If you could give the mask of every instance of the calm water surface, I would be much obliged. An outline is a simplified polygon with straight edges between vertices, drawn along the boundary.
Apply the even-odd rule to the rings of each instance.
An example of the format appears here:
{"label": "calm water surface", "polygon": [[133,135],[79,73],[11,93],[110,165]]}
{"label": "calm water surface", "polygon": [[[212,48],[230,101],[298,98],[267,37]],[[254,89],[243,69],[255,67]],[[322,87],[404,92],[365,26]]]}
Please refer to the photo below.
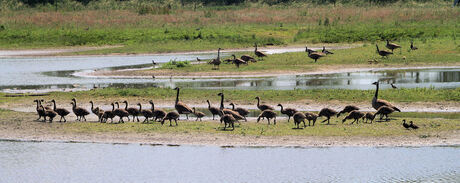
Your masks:
{"label": "calm water surface", "polygon": [[238,147],[234,148],[225,148],[209,146],[180,146],[179,147],[140,145],[133,144],[123,145],[80,143],[24,142],[0,141],[0,182],[407,182],[460,182],[460,147],[431,147],[409,148],[400,147],[384,148],[360,147],[306,148],[285,148],[281,147],[259,148]]}

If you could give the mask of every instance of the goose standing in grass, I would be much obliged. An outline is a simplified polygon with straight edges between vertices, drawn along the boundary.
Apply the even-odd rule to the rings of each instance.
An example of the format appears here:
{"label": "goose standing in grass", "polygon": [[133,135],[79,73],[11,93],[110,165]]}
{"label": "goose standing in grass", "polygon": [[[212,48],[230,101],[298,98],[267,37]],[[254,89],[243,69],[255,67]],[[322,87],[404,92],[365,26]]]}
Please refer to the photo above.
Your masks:
{"label": "goose standing in grass", "polygon": [[228,109],[224,108],[224,94],[222,93],[220,93],[217,95],[221,97],[220,110],[224,113],[220,115],[227,114],[231,114],[238,122],[238,120],[242,120],[245,118],[242,116],[237,112],[230,109]]}
{"label": "goose standing in grass", "polygon": [[268,105],[264,104],[260,104],[260,97],[258,96],[254,98],[257,99],[257,108],[261,110],[261,111],[268,110],[274,110],[274,108]]}
{"label": "goose standing in grass", "polygon": [[296,124],[297,129],[301,128],[299,126],[302,121],[304,125],[305,128],[306,126],[305,120],[306,118],[305,114],[304,114],[300,112],[296,112],[293,116],[295,126]]}
{"label": "goose standing in grass", "polygon": [[413,121],[410,121],[409,127],[415,130],[419,128],[417,125],[413,124]]}
{"label": "goose standing in grass", "polygon": [[326,55],[330,54],[334,54],[334,53],[329,51],[325,49],[325,46],[323,46],[322,53],[326,54]]}
{"label": "goose standing in grass", "polygon": [[316,121],[318,117],[318,115],[314,113],[310,112],[305,112],[306,119],[308,120],[309,124],[308,126],[311,126],[310,123],[311,121],[313,125],[312,126],[314,126]]}
{"label": "goose standing in grass", "polygon": [[220,56],[220,51],[223,49],[219,48],[218,49],[218,55],[216,59],[212,59],[208,64],[212,64],[213,65],[213,69],[216,70],[218,70],[221,63]]}
{"label": "goose standing in grass", "polygon": [[[353,119],[355,120],[350,123],[352,124],[354,124],[352,123],[357,122],[357,124],[359,123],[359,119],[363,118],[365,115],[366,114],[357,110],[354,110],[350,112],[348,116],[347,116],[342,120],[342,124],[348,119]],[[363,120],[364,122],[364,119]]]}
{"label": "goose standing in grass", "polygon": [[40,100],[37,99],[33,101],[36,102],[37,106],[36,104],[36,110],[39,117],[39,118],[35,120],[39,121],[42,117],[45,118],[46,118],[45,114],[45,110],[42,105],[41,106]]}
{"label": "goose standing in grass", "polygon": [[370,120],[370,123],[372,123],[375,117],[374,118],[374,113],[370,112],[367,112],[364,117],[366,120],[365,124],[366,122],[367,124],[368,120]]}
{"label": "goose standing in grass", "polygon": [[314,53],[317,51],[310,49],[306,46],[305,48],[305,52],[310,53]]}
{"label": "goose standing in grass", "polygon": [[169,126],[172,126],[172,120],[174,120],[177,127],[178,125],[177,121],[179,118],[180,114],[174,111],[171,111],[170,113],[169,111],[163,119],[161,123],[163,125],[165,120],[169,120],[170,124]]}
{"label": "goose standing in grass", "polygon": [[413,50],[417,50],[418,48],[417,47],[413,45],[413,41],[411,41],[410,49]]}
{"label": "goose standing in grass", "polygon": [[197,112],[195,107],[193,107],[193,108],[193,113],[196,117],[196,121],[198,121],[198,118],[201,122],[202,121],[202,117],[203,117],[206,115],[202,112],[198,111]]}
{"label": "goose standing in grass", "polygon": [[103,110],[98,107],[94,108],[94,104],[93,101],[88,102],[91,104],[91,109],[92,113],[96,115],[97,117],[98,115],[98,121],[101,121],[101,118],[104,113],[104,110]]}
{"label": "goose standing in grass", "polygon": [[90,114],[86,109],[79,107],[77,107],[77,103],[75,98],[73,98],[72,101],[72,105],[73,105],[72,109],[74,113],[77,117],[77,121],[81,121],[82,117],[86,122],[86,120],[85,116]]}
{"label": "goose standing in grass", "polygon": [[155,106],[152,100],[149,101],[149,102],[151,105],[151,110],[155,118],[154,121],[158,121],[163,119],[166,115],[166,112],[164,110],[160,109],[155,109]]}
{"label": "goose standing in grass", "polygon": [[66,121],[65,116],[67,116],[70,112],[66,109],[62,108],[58,108],[56,107],[56,103],[54,99],[51,100],[51,101],[53,104],[53,111],[55,112],[61,117],[59,121],[60,123],[62,120],[63,118],[65,123]]}
{"label": "goose standing in grass", "polygon": [[296,109],[292,108],[283,108],[282,104],[280,104],[276,105],[281,107],[280,113],[281,112],[283,114],[287,115],[288,117],[288,122],[289,122],[291,117],[296,113],[299,112]]}
{"label": "goose standing in grass", "polygon": [[247,119],[246,118],[249,113],[249,110],[242,108],[241,107],[235,108],[235,104],[233,103],[228,104],[232,106],[232,110],[237,112],[242,116],[243,116],[245,121],[247,121]]}
{"label": "goose standing in grass", "polygon": [[250,62],[249,61],[253,62],[257,62],[254,58],[248,55],[242,55],[240,58],[246,62]]}
{"label": "goose standing in grass", "polygon": [[355,110],[360,110],[359,107],[352,105],[349,105],[345,106],[345,108],[337,114],[337,118],[338,117],[343,113],[348,113]]}
{"label": "goose standing in grass", "polygon": [[128,118],[128,122],[130,120],[129,116],[129,112],[124,109],[122,109],[119,107],[119,103],[117,102],[114,103],[117,105],[117,110],[116,108],[113,112],[117,117],[118,115],[119,119],[118,123],[124,123],[123,117],[124,119],[124,117]]}
{"label": "goose standing in grass", "polygon": [[259,122],[261,118],[267,118],[268,124],[269,126],[270,124],[270,119],[274,119],[274,123],[276,126],[276,116],[277,116],[275,112],[271,110],[267,109],[267,110],[262,111],[260,115],[258,116],[257,121],[258,122]]}
{"label": "goose standing in grass", "polygon": [[316,52],[313,52],[309,51],[308,53],[308,57],[315,60],[315,64],[317,61],[317,60],[321,58],[326,56],[325,54],[318,52],[314,51]]}
{"label": "goose standing in grass", "polygon": [[255,43],[255,51],[254,52],[257,57],[262,58],[268,56],[266,54],[262,52],[257,50],[258,48],[257,43]]}
{"label": "goose standing in grass", "polygon": [[393,43],[390,43],[389,40],[386,40],[387,44],[386,42],[386,47],[391,50],[392,54],[393,52],[393,50],[396,49],[401,48],[401,46],[397,44]]}
{"label": "goose standing in grass", "polygon": [[[49,109],[45,109],[45,116],[48,117],[50,123],[52,123],[53,119],[58,115],[57,112],[53,111],[55,110]],[[43,122],[47,121],[46,120],[46,118],[44,118]],[[41,106],[42,108],[44,107],[42,106]]]}
{"label": "goose standing in grass", "polygon": [[108,121],[108,119],[111,119],[111,123],[113,123],[113,119],[116,115],[114,113],[114,103],[111,103],[112,109],[113,110],[108,111],[104,111],[104,112],[100,120],[101,123],[104,123]]}
{"label": "goose standing in grass", "polygon": [[319,112],[318,117],[322,117],[323,116],[327,118],[327,119],[324,120],[320,123],[325,123],[323,122],[327,121],[327,125],[331,124],[330,123],[330,118],[338,113],[338,112],[332,109],[328,108],[324,108]]}
{"label": "goose standing in grass", "polygon": [[380,114],[380,119],[381,121],[384,115],[386,117],[385,120],[386,121],[390,120],[388,119],[388,115],[394,112],[395,110],[392,108],[387,106],[384,106],[380,107],[374,115],[374,119],[376,115]]}
{"label": "goose standing in grass", "polygon": [[175,103],[175,108],[179,114],[184,114],[186,115],[186,119],[190,119],[188,117],[188,114],[191,114],[193,112],[191,108],[189,107],[184,103],[179,101],[180,89],[179,87],[175,87],[177,88],[173,89],[177,91]]}
{"label": "goose standing in grass", "polygon": [[148,121],[149,118],[153,118],[154,116],[152,110],[142,109],[142,107],[141,103],[136,104],[140,107],[139,108],[138,110],[140,111],[140,115],[141,113],[144,117],[145,118],[143,122],[144,123],[148,122]]}
{"label": "goose standing in grass", "polygon": [[[225,114],[221,116],[220,121],[221,123],[224,122],[224,130],[226,130],[227,126],[230,127],[231,125],[233,131],[235,127],[234,126],[235,121],[236,123],[236,119],[230,114]],[[223,111],[220,112],[223,114]]]}
{"label": "goose standing in grass", "polygon": [[376,45],[376,50],[379,55],[382,56],[383,59],[384,57],[388,58],[388,54],[389,55],[394,53],[384,50],[380,50],[377,44]]}
{"label": "goose standing in grass", "polygon": [[213,117],[213,120],[215,120],[215,115],[219,115],[219,110],[220,112],[219,108],[211,106],[210,102],[211,101],[207,100],[208,105],[208,109],[211,113]]}
{"label": "goose standing in grass", "polygon": [[240,65],[245,64],[247,65],[247,61],[246,63],[244,60],[237,58],[236,57],[234,54],[232,54],[233,58],[232,62],[237,66],[238,69]]}
{"label": "goose standing in grass", "polygon": [[376,85],[376,89],[375,94],[372,100],[372,107],[377,110],[381,107],[383,106],[387,106],[399,112],[401,112],[400,109],[399,109],[386,100],[378,99],[379,86],[379,82],[378,81],[371,84]]}
{"label": "goose standing in grass", "polygon": [[138,117],[140,114],[140,112],[138,108],[131,107],[127,107],[129,106],[128,101],[127,102],[126,100],[122,102],[125,104],[125,109],[129,114],[130,115],[132,116],[132,119],[133,123],[136,117],[137,121],[138,122],[139,122],[139,118]]}

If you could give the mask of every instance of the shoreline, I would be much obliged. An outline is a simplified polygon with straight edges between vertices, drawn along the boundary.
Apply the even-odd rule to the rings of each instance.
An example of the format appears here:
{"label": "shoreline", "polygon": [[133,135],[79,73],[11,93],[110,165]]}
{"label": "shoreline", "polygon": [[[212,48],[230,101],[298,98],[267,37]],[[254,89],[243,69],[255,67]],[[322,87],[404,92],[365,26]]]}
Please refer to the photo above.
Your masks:
{"label": "shoreline", "polygon": [[350,147],[422,147],[445,146],[460,146],[460,132],[456,131],[451,133],[441,132],[442,136],[440,135],[423,138],[414,135],[400,136],[369,137],[363,136],[282,136],[249,136],[218,134],[210,134],[200,133],[187,135],[181,134],[162,133],[140,134],[59,134],[49,134],[42,136],[35,134],[24,135],[26,134],[7,135],[3,132],[0,136],[0,141],[27,142],[75,143],[120,144],[127,144],[159,146],[206,146],[230,148],[236,147],[249,148],[263,147],[302,148]]}

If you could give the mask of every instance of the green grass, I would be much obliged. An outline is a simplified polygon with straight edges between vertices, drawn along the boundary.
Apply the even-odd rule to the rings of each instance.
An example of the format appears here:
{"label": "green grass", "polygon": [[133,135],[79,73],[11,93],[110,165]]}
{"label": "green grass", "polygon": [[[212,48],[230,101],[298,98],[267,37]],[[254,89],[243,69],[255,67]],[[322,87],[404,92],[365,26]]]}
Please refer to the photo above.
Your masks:
{"label": "green grass", "polygon": [[[143,53],[204,50],[219,48],[232,48],[251,47],[256,41],[260,45],[269,44],[280,45],[326,43],[351,43],[362,42],[369,43],[385,39],[402,40],[457,39],[460,11],[456,8],[450,8],[446,2],[440,2],[429,4],[413,3],[390,4],[386,6],[364,5],[341,5],[337,6],[321,5],[312,5],[308,3],[295,3],[276,6],[266,6],[262,4],[252,4],[217,8],[213,7],[201,7],[197,9],[191,9],[187,7],[173,6],[171,11],[164,13],[153,13],[139,14],[137,6],[145,6],[137,3],[122,6],[117,6],[118,1],[109,1],[102,6],[82,6],[72,10],[62,9],[56,12],[52,6],[32,8],[23,7],[19,8],[9,8],[0,6],[5,11],[0,11],[0,48],[16,49],[27,48],[43,48],[73,46],[121,45],[121,47],[95,51],[82,52],[77,54]],[[106,8],[96,8],[110,6]]]}
{"label": "green grass", "polygon": [[[255,104],[255,97],[260,96],[262,100],[268,103],[279,103],[287,102],[308,105],[308,102],[313,102],[326,103],[329,101],[339,101],[344,103],[363,102],[370,102],[374,94],[374,90],[352,90],[330,89],[315,89],[311,90],[291,90],[287,91],[281,90],[272,90],[253,92],[255,91],[237,90],[224,90],[226,102],[232,101],[241,104]],[[90,100],[105,102],[125,100],[130,100],[145,101],[152,100],[155,102],[174,102],[176,93],[175,90],[164,88],[124,89],[108,88],[91,91],[67,92],[50,92],[49,96],[39,97],[48,100],[55,99],[58,101],[69,101],[74,97],[78,99],[81,103],[86,103]],[[443,89],[423,88],[403,89],[398,90],[390,89],[381,90],[378,96],[392,102],[460,102],[460,88],[452,89]],[[181,89],[181,100],[196,103],[204,104],[208,99],[214,102],[221,100],[217,95],[222,90],[209,90]],[[38,97],[5,97],[6,93],[0,93],[0,104],[30,103],[32,105],[32,100]]]}
{"label": "green grass", "polygon": [[[201,64],[191,65],[190,67],[174,68],[175,72],[193,73],[196,72],[210,72],[214,73],[225,72],[234,72],[275,71],[293,71],[302,72],[313,71],[321,67],[330,66],[358,67],[360,66],[371,67],[394,66],[400,67],[409,66],[415,67],[415,66],[438,65],[454,64],[458,63],[460,55],[460,46],[459,41],[447,39],[432,39],[434,40],[415,41],[416,46],[420,49],[413,51],[409,51],[410,44],[409,40],[398,42],[402,47],[402,49],[395,50],[393,55],[386,59],[382,59],[376,52],[375,44],[378,44],[380,49],[385,49],[385,42],[380,42],[368,44],[356,48],[337,50],[333,50],[334,54],[319,59],[317,63],[310,59],[305,52],[299,52],[270,55],[262,61],[255,63],[249,63],[249,66],[244,65],[237,69],[234,65],[228,64],[221,64],[219,70],[212,70],[213,65],[205,64]],[[370,65],[368,61],[374,59],[379,61],[379,65]]]}
{"label": "green grass", "polygon": [[[441,132],[448,132],[460,130],[460,120],[456,119],[448,119],[451,114],[444,118],[446,115],[442,113],[437,113],[435,118],[405,117],[404,119],[415,122],[421,129],[414,131],[405,130],[401,124],[401,117],[396,117],[396,119],[389,122],[375,122],[372,124],[361,123],[357,125],[349,125],[350,121],[343,124],[339,122],[339,119],[333,118],[332,125],[323,125],[319,123],[319,119],[314,127],[308,127],[304,129],[294,129],[293,122],[289,123],[285,120],[278,120],[277,125],[267,125],[266,121],[262,121],[258,123],[251,122],[247,123],[243,122],[241,126],[238,125],[234,131],[222,131],[223,125],[215,121],[193,122],[195,121],[179,121],[179,126],[175,127],[169,127],[168,121],[163,126],[159,123],[150,124],[132,123],[130,122],[122,124],[107,124],[87,122],[54,123],[51,125],[47,125],[46,129],[40,129],[43,131],[49,130],[67,134],[80,134],[123,133],[159,133],[182,134],[229,134],[247,136],[363,136],[374,137],[393,136],[416,135],[422,138],[434,136]],[[4,110],[0,110],[0,125],[15,125],[19,128],[27,128],[20,123],[34,123],[30,120],[37,118],[34,113],[27,113]],[[26,119],[18,120],[16,116],[21,116]],[[413,113],[415,115],[422,113]],[[456,116],[460,115],[457,112]]]}

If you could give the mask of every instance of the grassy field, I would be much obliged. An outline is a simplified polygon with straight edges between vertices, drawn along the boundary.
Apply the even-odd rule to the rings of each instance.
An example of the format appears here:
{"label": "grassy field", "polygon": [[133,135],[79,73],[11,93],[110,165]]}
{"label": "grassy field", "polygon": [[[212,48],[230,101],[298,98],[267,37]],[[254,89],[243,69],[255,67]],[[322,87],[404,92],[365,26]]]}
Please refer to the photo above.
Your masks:
{"label": "grassy field", "polygon": [[[330,89],[316,89],[312,90],[288,90],[290,91],[276,90],[258,91],[258,92],[243,90],[224,90],[226,103],[232,101],[242,105],[256,104],[255,96],[260,96],[264,102],[271,103],[295,103],[301,105],[309,105],[303,102],[317,102],[326,104],[330,101],[339,101],[344,103],[353,102],[367,102],[371,100],[374,94],[374,90],[352,90]],[[70,101],[74,97],[78,99],[81,103],[86,103],[90,100],[106,103],[113,101],[121,101],[125,100],[132,101],[145,101],[152,100],[157,103],[174,103],[176,91],[171,89],[154,88],[136,89],[125,89],[107,88],[90,91],[68,92],[55,92],[49,93],[49,96],[39,97],[48,100],[55,99],[58,101]],[[401,89],[397,90],[391,89],[387,89],[379,91],[379,97],[392,102],[460,102],[460,88],[454,89],[413,88],[415,89]],[[209,90],[181,89],[181,100],[193,104],[205,104],[206,100],[210,100],[214,103],[221,100],[217,95],[222,90]],[[33,105],[32,101],[38,97],[6,97],[6,93],[0,93],[0,104],[10,105],[19,104],[28,104]]]}
{"label": "grassy field", "polygon": [[[209,7],[190,8],[173,6],[168,12],[159,11],[140,13],[138,8],[117,8],[117,4],[107,4],[107,9],[92,7],[79,7],[72,9],[61,9],[55,12],[54,7],[22,8],[4,8],[0,13],[0,48],[12,49],[81,46],[121,45],[121,47],[78,53],[83,54],[136,53],[164,52],[214,49],[218,47],[227,48],[251,47],[256,41],[260,45],[269,44],[280,45],[314,43],[346,43],[361,42],[370,43],[386,39],[407,41],[412,40],[421,41],[440,38],[453,40],[457,40],[460,10],[452,7],[446,2],[422,4],[424,3],[389,4],[385,6],[371,5],[342,5],[334,6],[328,5],[296,4],[272,6],[268,6],[261,4],[247,4],[239,6]],[[142,5],[134,4],[126,7],[137,7]],[[106,1],[112,3],[117,1]]]}
{"label": "grassy field", "polygon": [[[404,129],[401,124],[402,117],[397,117],[389,122],[375,122],[371,124],[362,123],[350,125],[350,120],[343,124],[337,119],[331,119],[332,125],[323,125],[318,122],[312,127],[307,127],[304,129],[294,129],[293,122],[287,123],[287,120],[278,120],[276,125],[267,125],[266,121],[262,121],[258,123],[252,122],[247,123],[243,122],[240,127],[237,123],[235,131],[223,131],[223,125],[215,121],[205,121],[201,122],[189,121],[179,121],[179,126],[175,127],[169,127],[167,121],[163,127],[160,123],[148,124],[134,123],[130,122],[122,124],[106,124],[90,122],[82,122],[54,123],[51,125],[46,124],[46,131],[63,133],[64,134],[86,134],[121,133],[138,133],[142,134],[151,133],[172,133],[177,134],[200,133],[213,134],[220,133],[247,136],[365,136],[380,137],[387,136],[416,135],[421,138],[433,137],[442,132],[448,132],[460,130],[460,120],[456,119],[449,119],[454,115],[458,116],[460,114],[431,114],[419,116],[420,113],[413,113],[405,117],[408,121],[413,121],[421,128],[415,131]],[[6,126],[15,125],[19,128],[25,128],[29,123],[34,124],[40,124],[40,122],[33,122],[37,114],[31,113],[16,112],[7,110],[0,110],[0,126]],[[429,118],[424,117],[436,115],[437,117]]]}

